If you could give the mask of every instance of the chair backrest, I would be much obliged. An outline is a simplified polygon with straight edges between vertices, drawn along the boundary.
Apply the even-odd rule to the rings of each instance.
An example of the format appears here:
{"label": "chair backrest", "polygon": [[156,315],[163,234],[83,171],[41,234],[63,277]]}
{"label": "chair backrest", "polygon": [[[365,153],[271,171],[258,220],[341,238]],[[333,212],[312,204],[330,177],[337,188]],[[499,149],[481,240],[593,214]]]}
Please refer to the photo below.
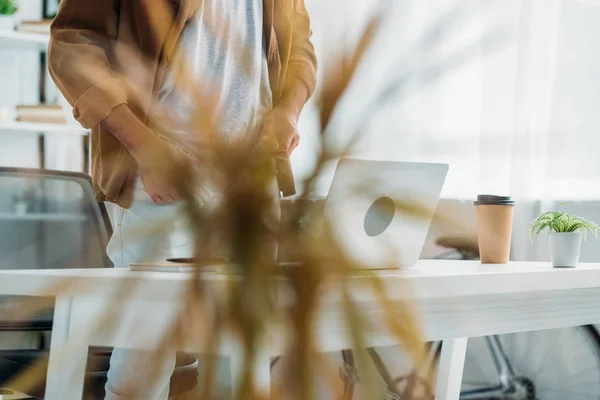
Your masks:
{"label": "chair backrest", "polygon": [[90,178],[86,174],[45,170],[8,168],[0,167],[0,269],[51,269],[74,268],[101,268],[112,266],[104,250],[112,230],[104,204],[96,202]]}

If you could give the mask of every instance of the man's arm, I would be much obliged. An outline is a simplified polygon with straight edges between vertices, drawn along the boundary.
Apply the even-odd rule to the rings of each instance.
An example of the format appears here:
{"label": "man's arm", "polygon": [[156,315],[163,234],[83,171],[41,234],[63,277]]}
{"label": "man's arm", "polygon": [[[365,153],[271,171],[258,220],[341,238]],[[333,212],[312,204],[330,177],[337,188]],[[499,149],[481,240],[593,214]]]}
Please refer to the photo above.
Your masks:
{"label": "man's arm", "polygon": [[[313,45],[310,40],[311,35],[310,20],[303,0],[293,0],[293,6],[292,32],[288,32],[290,22],[283,18],[275,23],[279,28],[280,34],[291,34],[291,43],[287,42],[282,36],[280,45],[290,45],[290,54],[286,76],[279,93],[276,97],[273,110],[265,116],[263,126],[265,135],[277,138],[279,156],[288,157],[298,145],[300,137],[298,132],[297,125],[302,109],[314,91],[316,84],[317,59]],[[279,10],[284,16],[290,14],[285,10]],[[281,6],[278,0],[275,5]]]}
{"label": "man's arm", "polygon": [[[285,25],[291,23],[284,18],[280,21],[274,21],[276,26],[281,28],[279,33],[285,34],[291,34],[290,55],[286,76],[279,92],[276,96],[273,110],[264,117],[263,124],[264,136],[273,137],[277,140],[277,153],[274,158],[278,172],[278,181],[280,190],[285,197],[296,193],[291,165],[289,157],[299,143],[300,138],[297,125],[302,109],[314,91],[316,84],[317,59],[313,45],[310,40],[311,35],[310,20],[303,0],[291,0],[293,7],[290,14],[287,10],[279,10],[285,15],[292,15],[292,32],[288,32]],[[282,7],[281,0],[275,0],[276,7]],[[282,36],[280,45],[288,45]]]}
{"label": "man's arm", "polygon": [[175,162],[168,149],[158,138],[127,106],[127,94],[124,83],[111,62],[117,33],[117,16],[116,1],[108,0],[62,0],[57,14],[51,26],[51,37],[49,47],[49,66],[50,74],[60,90],[73,107],[76,119],[86,128],[93,128],[100,124],[111,134],[117,138],[136,160],[145,189],[156,203],[168,203],[179,199],[179,195],[170,180],[169,169],[174,168]]}
{"label": "man's arm", "polygon": [[74,108],[74,113],[78,121],[86,128],[93,128],[101,123],[111,133],[135,156],[155,135],[127,108],[127,94],[121,79],[110,60],[116,40],[117,18],[116,2],[106,0],[98,1],[62,0],[57,15],[52,23],[49,50],[49,71],[59,89]]}
{"label": "man's arm", "polygon": [[116,106],[127,103],[127,94],[110,61],[113,53],[112,49],[116,39],[117,25],[117,17],[116,2],[105,0],[100,1],[62,0],[57,14],[51,26],[51,35],[48,53],[50,73],[57,86],[73,107],[76,119],[86,128],[93,128],[106,118]]}
{"label": "man's arm", "polygon": [[310,19],[306,9],[304,0],[293,0],[293,28],[290,57],[287,74],[283,83],[280,97],[276,104],[276,108],[282,108],[288,110],[297,120],[306,103],[314,91],[316,86],[317,64],[317,59],[314,47],[310,39],[312,33],[310,25]]}

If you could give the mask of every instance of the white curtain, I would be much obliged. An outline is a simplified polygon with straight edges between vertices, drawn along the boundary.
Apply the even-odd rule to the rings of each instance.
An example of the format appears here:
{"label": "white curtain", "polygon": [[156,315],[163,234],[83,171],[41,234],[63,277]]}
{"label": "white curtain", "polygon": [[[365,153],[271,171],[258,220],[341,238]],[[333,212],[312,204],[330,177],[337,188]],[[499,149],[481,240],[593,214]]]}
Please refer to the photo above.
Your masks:
{"label": "white curtain", "polygon": [[[403,82],[392,100],[380,105],[369,118],[368,128],[354,155],[372,159],[448,162],[451,166],[442,197],[457,199],[472,199],[479,193],[511,194],[525,207],[518,208],[515,220],[515,242],[524,244],[515,248],[515,257],[520,259],[535,258],[540,251],[530,246],[526,237],[527,228],[535,213],[554,206],[557,200],[600,200],[600,159],[595,155],[600,143],[600,48],[596,43],[600,33],[600,1],[584,0],[399,0],[388,2],[392,7],[387,22],[338,114],[333,131],[337,143],[343,143],[349,134],[364,118],[366,104],[395,80]],[[373,0],[308,0],[309,11],[312,15],[317,48],[322,65],[345,48],[352,45],[375,10]],[[293,160],[296,171],[301,175],[312,165],[317,125],[313,108],[309,108],[302,125],[304,140]],[[323,178],[322,192],[326,194],[332,175]]]}

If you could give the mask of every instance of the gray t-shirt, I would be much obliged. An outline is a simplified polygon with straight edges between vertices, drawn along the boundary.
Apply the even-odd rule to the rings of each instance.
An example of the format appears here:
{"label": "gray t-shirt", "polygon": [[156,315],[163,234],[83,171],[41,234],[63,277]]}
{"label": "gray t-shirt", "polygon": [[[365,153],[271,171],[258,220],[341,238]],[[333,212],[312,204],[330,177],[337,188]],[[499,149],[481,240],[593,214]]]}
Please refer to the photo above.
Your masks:
{"label": "gray t-shirt", "polygon": [[[245,135],[256,133],[266,112],[272,108],[272,95],[269,83],[268,68],[263,42],[263,0],[204,0],[196,16],[185,28],[179,40],[179,55],[185,59],[188,67],[194,73],[202,87],[211,89],[219,95],[218,115],[221,122],[219,132],[223,138],[230,140],[242,139]],[[176,90],[174,86],[173,71],[169,71],[159,94],[159,101],[162,106],[166,107],[175,118],[160,130],[160,134],[194,153],[203,150],[203,142],[206,132],[192,132],[190,125],[191,117],[201,104]]]}

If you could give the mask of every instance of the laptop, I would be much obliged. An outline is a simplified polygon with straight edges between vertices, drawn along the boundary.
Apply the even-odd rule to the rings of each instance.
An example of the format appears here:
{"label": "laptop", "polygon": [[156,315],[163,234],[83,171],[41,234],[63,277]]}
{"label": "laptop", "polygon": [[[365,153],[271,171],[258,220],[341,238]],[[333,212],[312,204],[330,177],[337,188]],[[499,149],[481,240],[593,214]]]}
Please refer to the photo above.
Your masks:
{"label": "laptop", "polygon": [[[332,185],[325,203],[324,212],[331,224],[339,244],[352,259],[369,269],[409,268],[415,265],[423,248],[430,224],[433,217],[448,170],[448,164],[374,161],[342,158],[337,165]],[[189,272],[197,269],[185,259],[174,259],[161,262],[131,264],[131,270],[148,271]],[[226,266],[218,262],[203,267],[206,272],[220,271]]]}
{"label": "laptop", "polygon": [[415,266],[424,244],[449,168],[447,164],[400,162],[374,161],[344,158],[339,161],[325,205],[325,211],[339,244],[348,256],[366,269],[409,268]]}

